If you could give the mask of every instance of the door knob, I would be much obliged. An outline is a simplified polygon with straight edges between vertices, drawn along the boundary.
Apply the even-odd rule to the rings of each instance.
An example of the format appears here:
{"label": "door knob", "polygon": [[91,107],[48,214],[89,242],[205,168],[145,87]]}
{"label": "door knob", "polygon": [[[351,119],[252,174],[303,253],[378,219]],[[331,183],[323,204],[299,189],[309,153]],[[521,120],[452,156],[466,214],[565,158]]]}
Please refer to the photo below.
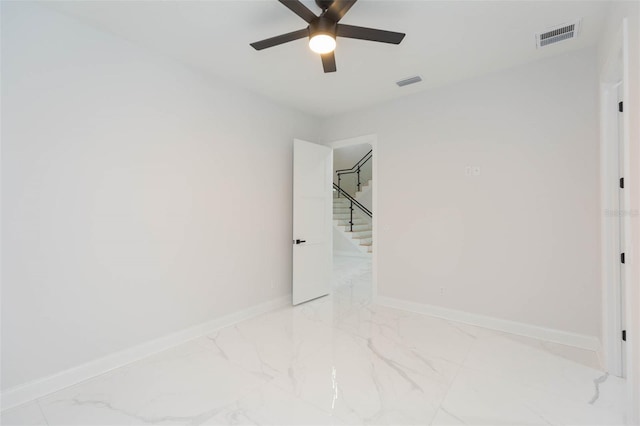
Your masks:
{"label": "door knob", "polygon": [[304,243],[307,241],[305,240],[296,239],[295,242],[296,245],[303,243]]}

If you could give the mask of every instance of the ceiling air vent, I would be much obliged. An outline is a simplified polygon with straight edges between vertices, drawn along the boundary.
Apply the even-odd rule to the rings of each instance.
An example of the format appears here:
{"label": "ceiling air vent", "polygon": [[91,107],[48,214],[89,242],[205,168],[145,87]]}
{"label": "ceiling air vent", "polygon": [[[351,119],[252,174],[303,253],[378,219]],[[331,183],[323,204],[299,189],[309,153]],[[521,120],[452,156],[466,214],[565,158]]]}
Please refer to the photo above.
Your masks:
{"label": "ceiling air vent", "polygon": [[577,37],[580,21],[578,20],[573,22],[560,25],[541,33],[536,33],[536,42],[537,48],[539,48]]}
{"label": "ceiling air vent", "polygon": [[396,84],[400,87],[406,86],[412,84],[417,83],[422,81],[422,78],[419,76],[415,76],[413,77],[407,78],[396,82]]}

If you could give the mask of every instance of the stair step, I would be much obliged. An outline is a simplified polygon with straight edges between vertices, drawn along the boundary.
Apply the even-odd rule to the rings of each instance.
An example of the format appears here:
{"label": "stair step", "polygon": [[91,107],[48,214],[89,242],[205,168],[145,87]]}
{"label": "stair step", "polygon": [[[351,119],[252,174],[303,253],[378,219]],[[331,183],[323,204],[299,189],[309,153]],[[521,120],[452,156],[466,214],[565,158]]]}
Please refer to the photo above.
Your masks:
{"label": "stair step", "polygon": [[360,191],[358,191],[356,192],[361,192],[365,190],[369,189],[372,183],[372,180],[368,180],[366,183],[362,183],[361,186]]}
{"label": "stair step", "polygon": [[[340,230],[346,234],[347,234],[347,236],[351,235],[351,228],[349,225],[349,224],[344,225],[340,225],[336,224],[336,225],[338,228]],[[357,225],[353,225],[354,230],[356,226]]]}
{"label": "stair step", "polygon": [[[362,228],[366,228],[366,225],[353,225],[353,230],[352,232],[350,227],[347,223],[346,225],[337,225],[340,229],[355,239],[357,239],[357,237],[351,235],[355,232],[363,231],[367,231],[367,229],[359,229]],[[370,227],[368,230],[370,231]]]}
{"label": "stair step", "polygon": [[334,220],[347,220],[347,222],[350,218],[350,214],[349,213],[345,213],[343,214],[334,214],[333,217]]}
{"label": "stair step", "polygon": [[[333,217],[334,220],[349,220],[351,217],[351,213],[349,212],[334,212]],[[358,214],[354,213],[353,216],[354,224],[357,220],[358,223],[370,223],[372,222],[366,220],[366,219],[359,216]]]}
{"label": "stair step", "polygon": [[[342,226],[350,225],[349,224],[349,220],[348,218],[344,219],[338,219],[334,217],[334,221],[338,221],[337,225]],[[355,218],[353,220],[354,227],[356,225],[368,225],[369,223],[363,219]]]}
{"label": "stair step", "polygon": [[362,184],[359,192],[362,192],[368,189],[369,189],[370,186],[372,181],[370,179],[366,184]]}
{"label": "stair step", "polygon": [[[360,212],[358,208],[354,207],[353,216],[351,210],[351,201],[343,196],[337,197],[338,193],[334,190],[333,207],[333,215],[334,223],[351,241],[362,253],[372,253],[373,249],[372,242],[372,225],[371,220],[367,218]],[[364,191],[371,190],[372,180],[369,180],[361,186],[360,190],[355,195],[356,199]],[[352,217],[353,227],[349,223]]]}
{"label": "stair step", "polygon": [[[351,234],[352,232],[349,224],[348,223],[346,224],[336,224],[340,230],[341,230],[347,233]],[[353,227],[354,232],[361,231],[363,231],[357,228],[362,226],[364,225],[358,225],[354,224]]]}
{"label": "stair step", "polygon": [[371,238],[372,236],[372,231],[370,230],[366,230],[362,231],[354,231],[352,234],[354,238]]}

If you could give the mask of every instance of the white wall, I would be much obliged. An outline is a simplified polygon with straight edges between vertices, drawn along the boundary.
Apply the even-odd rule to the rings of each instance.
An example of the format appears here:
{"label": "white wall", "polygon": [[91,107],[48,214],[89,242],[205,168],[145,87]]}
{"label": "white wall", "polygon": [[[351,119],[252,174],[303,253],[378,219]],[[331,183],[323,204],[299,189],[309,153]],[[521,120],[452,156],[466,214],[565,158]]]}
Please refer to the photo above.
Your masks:
{"label": "white wall", "polygon": [[[564,331],[600,337],[598,145],[596,52],[592,49],[540,61],[419,94],[359,112],[337,116],[325,121],[323,136],[328,142],[367,134],[377,134],[378,182],[378,225],[377,246],[379,295],[470,312]],[[466,176],[466,166],[481,166],[481,176]]]}
{"label": "white wall", "polygon": [[[359,161],[372,149],[371,144],[366,144],[353,145],[334,149],[334,171],[348,169],[352,168]],[[357,173],[343,174],[339,185],[353,197],[357,191]],[[361,185],[365,185],[372,177],[372,160],[365,163],[361,169],[360,177]],[[333,176],[334,183],[338,184],[338,177],[335,172]]]}
{"label": "white wall", "polygon": [[352,145],[334,149],[334,170],[345,169],[351,168],[353,166],[366,154],[372,149],[370,144],[362,143],[364,144]]}
{"label": "white wall", "polygon": [[364,187],[361,191],[356,194],[356,200],[372,212],[373,210],[373,184]]}
{"label": "white wall", "polygon": [[337,227],[333,226],[333,253],[340,255],[349,254],[358,255],[362,255],[362,251],[359,250],[354,243],[349,241],[344,232],[340,231]]}
{"label": "white wall", "polygon": [[[602,41],[599,46],[599,64],[600,80],[605,82],[607,78],[605,66],[611,54],[618,54],[618,38],[624,39],[623,48],[626,65],[625,76],[626,84],[625,107],[626,115],[629,119],[628,128],[628,168],[625,178],[625,186],[628,202],[627,222],[630,237],[626,243],[627,259],[625,266],[628,292],[625,302],[629,320],[626,325],[628,337],[626,345],[628,362],[627,373],[631,405],[631,423],[640,423],[640,337],[640,266],[640,217],[637,213],[640,209],[640,63],[640,5],[637,1],[614,2],[602,36]],[[627,20],[627,35],[623,30],[623,19]]]}
{"label": "white wall", "polygon": [[3,2],[2,7],[2,338],[2,386],[4,390],[184,328],[288,294],[291,286],[291,238],[292,138],[315,139],[318,133],[311,118],[282,108],[239,89],[205,81],[191,71],[54,12],[26,2]]}

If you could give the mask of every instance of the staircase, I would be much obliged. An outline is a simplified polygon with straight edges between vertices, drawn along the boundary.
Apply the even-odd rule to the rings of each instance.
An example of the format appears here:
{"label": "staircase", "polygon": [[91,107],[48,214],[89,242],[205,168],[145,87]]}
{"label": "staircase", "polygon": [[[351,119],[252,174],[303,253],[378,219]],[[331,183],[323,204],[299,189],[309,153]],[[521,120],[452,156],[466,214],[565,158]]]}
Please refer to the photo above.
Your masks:
{"label": "staircase", "polygon": [[[333,215],[334,225],[363,253],[372,253],[373,249],[372,230],[372,221],[358,209],[354,207],[353,216],[353,228],[350,224],[351,213],[350,211],[351,201],[344,197],[337,197],[338,193],[334,191],[333,208]],[[357,192],[355,197],[356,201],[362,193],[366,191],[370,191],[371,181],[370,181]]]}

